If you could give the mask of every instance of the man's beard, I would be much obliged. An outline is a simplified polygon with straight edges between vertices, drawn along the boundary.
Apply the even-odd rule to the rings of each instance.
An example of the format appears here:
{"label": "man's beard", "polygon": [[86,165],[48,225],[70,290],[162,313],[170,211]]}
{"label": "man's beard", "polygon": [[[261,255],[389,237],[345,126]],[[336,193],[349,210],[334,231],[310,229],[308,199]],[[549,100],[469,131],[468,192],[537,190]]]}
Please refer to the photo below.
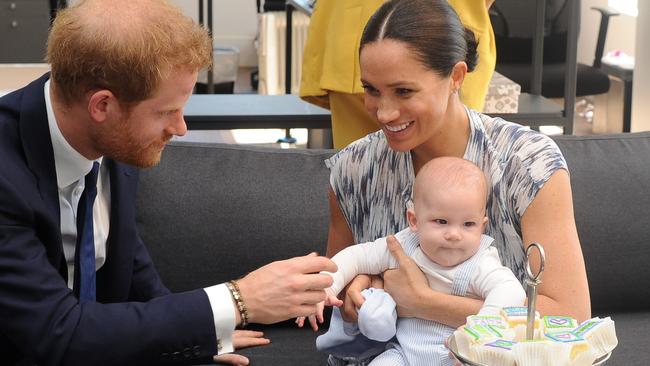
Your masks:
{"label": "man's beard", "polygon": [[120,162],[142,168],[151,167],[157,164],[160,160],[164,146],[173,136],[170,135],[166,137],[158,139],[145,146],[141,146],[141,142],[138,141],[133,130],[133,124],[138,122],[132,121],[129,117],[119,121],[113,128],[97,131],[94,137],[95,143],[98,149],[103,155]]}

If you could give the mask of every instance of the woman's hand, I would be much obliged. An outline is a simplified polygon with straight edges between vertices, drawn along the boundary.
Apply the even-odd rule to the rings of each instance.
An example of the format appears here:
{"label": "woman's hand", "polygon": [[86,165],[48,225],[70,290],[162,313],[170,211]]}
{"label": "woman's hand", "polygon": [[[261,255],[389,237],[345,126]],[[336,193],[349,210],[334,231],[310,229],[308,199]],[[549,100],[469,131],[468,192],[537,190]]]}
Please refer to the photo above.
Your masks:
{"label": "woman's hand", "polygon": [[397,312],[400,317],[420,317],[423,297],[422,290],[429,289],[428,281],[416,263],[411,258],[406,255],[397,239],[392,235],[387,237],[387,246],[393,257],[397,260],[399,267],[384,272],[384,288],[393,298],[397,304]]}
{"label": "woman's hand", "polygon": [[[235,330],[233,334],[233,345],[236,350],[256,346],[260,346],[269,344],[270,340],[264,337],[263,333],[258,331],[240,330]],[[245,356],[233,353],[229,353],[216,356],[213,357],[214,362],[218,364],[223,364],[239,366],[249,364],[249,359]]]}

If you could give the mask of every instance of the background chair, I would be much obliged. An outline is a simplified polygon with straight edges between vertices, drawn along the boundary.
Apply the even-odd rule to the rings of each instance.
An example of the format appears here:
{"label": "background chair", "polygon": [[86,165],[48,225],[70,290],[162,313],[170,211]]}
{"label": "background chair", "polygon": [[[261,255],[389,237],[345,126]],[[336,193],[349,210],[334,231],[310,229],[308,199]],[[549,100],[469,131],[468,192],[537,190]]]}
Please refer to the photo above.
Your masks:
{"label": "background chair", "polygon": [[[497,71],[521,85],[522,92],[531,92],[532,57],[535,17],[534,1],[526,0],[499,0],[490,8],[490,16],[494,30],[497,49]],[[570,2],[580,0],[547,0],[545,7],[543,63],[541,94],[548,98],[563,98],[565,90],[565,76],[568,32],[570,21],[580,22],[579,13],[570,18]],[[618,14],[603,8],[591,8],[601,12],[601,23],[593,65],[577,64],[576,93],[577,97],[606,93],[609,89],[610,82],[607,74],[600,69],[609,18]]]}

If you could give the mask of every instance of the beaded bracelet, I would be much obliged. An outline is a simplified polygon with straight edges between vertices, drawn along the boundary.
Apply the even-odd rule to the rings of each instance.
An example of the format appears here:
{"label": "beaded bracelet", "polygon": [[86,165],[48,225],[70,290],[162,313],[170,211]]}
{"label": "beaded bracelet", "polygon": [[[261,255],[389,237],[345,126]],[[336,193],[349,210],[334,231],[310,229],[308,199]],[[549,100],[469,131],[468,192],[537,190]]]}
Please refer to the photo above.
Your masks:
{"label": "beaded bracelet", "polygon": [[241,318],[241,322],[240,327],[246,327],[248,323],[248,312],[244,301],[241,295],[240,290],[236,281],[232,280],[225,283],[231,294],[239,311]]}

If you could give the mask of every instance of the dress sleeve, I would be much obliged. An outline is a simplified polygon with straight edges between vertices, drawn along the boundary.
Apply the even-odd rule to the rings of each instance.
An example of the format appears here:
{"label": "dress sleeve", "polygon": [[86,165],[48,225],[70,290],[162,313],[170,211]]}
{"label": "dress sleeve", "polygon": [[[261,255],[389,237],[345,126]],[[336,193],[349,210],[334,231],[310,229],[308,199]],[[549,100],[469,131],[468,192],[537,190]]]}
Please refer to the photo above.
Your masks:
{"label": "dress sleeve", "polygon": [[512,146],[513,150],[512,159],[509,160],[505,169],[511,192],[511,209],[521,217],[538,192],[555,172],[560,169],[568,170],[566,162],[557,144],[547,136],[530,130],[516,139]]}
{"label": "dress sleeve", "polygon": [[349,226],[351,226],[350,214],[348,205],[346,203],[350,201],[350,198],[353,194],[354,190],[354,177],[352,177],[347,174],[349,162],[349,153],[347,149],[345,149],[325,160],[325,164],[330,170],[330,176],[329,178],[330,186],[336,198],[345,219]]}
{"label": "dress sleeve", "polygon": [[[372,190],[363,188],[373,177],[372,171],[376,169],[376,159],[372,158],[382,147],[378,142],[381,138],[380,131],[368,135],[352,143],[325,161],[326,166],[330,169],[330,184],[346,221],[354,233],[356,229],[363,220],[369,209],[361,202],[367,202],[368,195],[372,195]],[[377,236],[371,239],[359,240],[359,236],[355,235],[355,241],[362,242],[374,240]]]}

